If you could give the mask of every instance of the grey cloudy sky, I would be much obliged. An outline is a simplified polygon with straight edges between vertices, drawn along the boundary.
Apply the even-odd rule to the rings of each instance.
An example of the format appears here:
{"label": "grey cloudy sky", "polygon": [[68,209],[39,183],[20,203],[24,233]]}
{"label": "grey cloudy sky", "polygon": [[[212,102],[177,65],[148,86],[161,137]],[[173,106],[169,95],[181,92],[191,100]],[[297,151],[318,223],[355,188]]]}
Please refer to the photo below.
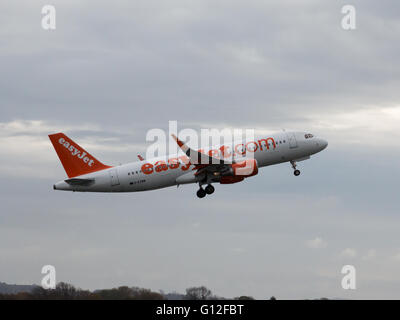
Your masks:
{"label": "grey cloudy sky", "polygon": [[[11,283],[40,283],[42,266],[49,263],[57,267],[57,280],[91,289],[128,285],[183,292],[189,286],[206,285],[218,295],[230,297],[246,294],[261,298],[315,298],[319,297],[366,298],[399,298],[400,286],[399,189],[400,85],[400,5],[399,1],[315,1],[205,1],[52,1],[57,11],[57,30],[45,32],[41,27],[41,9],[46,1],[1,1],[0,8],[0,202],[0,281]],[[299,165],[303,175],[295,179],[288,164],[264,168],[259,175],[237,185],[217,186],[215,195],[202,200],[195,198],[196,185],[135,194],[83,194],[52,191],[52,184],[66,176],[47,137],[49,133],[63,131],[105,163],[116,164],[136,160],[136,153],[145,151],[147,130],[154,128],[168,129],[168,120],[177,120],[180,128],[236,127],[263,130],[297,129],[310,131],[329,140],[328,150]],[[357,30],[345,32],[341,27],[341,7],[352,3],[357,9]],[[341,288],[341,267],[346,264],[355,265],[357,272],[357,291],[346,291]]]}

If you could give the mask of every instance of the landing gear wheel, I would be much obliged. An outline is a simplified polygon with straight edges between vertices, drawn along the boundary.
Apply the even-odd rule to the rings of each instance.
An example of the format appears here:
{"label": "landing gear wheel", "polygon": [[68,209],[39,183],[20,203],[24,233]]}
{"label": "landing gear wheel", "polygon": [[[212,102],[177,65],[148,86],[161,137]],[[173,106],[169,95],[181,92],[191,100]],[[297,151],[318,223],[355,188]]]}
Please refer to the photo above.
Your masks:
{"label": "landing gear wheel", "polygon": [[295,176],[299,176],[300,174],[300,170],[299,170],[295,167],[297,167],[296,161],[292,160],[290,162],[292,166],[292,167],[294,170],[294,174]]}
{"label": "landing gear wheel", "polygon": [[197,197],[202,198],[204,198],[206,195],[206,191],[204,189],[200,188],[197,192],[196,195],[197,193]]}
{"label": "landing gear wheel", "polygon": [[210,184],[205,188],[205,192],[210,195],[211,194],[215,191],[215,188]]}

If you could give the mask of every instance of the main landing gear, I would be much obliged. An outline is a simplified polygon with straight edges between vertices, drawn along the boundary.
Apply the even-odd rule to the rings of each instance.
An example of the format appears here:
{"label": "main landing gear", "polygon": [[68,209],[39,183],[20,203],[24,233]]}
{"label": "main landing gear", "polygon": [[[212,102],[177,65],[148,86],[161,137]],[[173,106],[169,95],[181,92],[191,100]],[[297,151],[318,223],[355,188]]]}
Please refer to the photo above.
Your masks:
{"label": "main landing gear", "polygon": [[210,195],[211,194],[215,191],[215,188],[210,184],[205,188],[205,192]]}
{"label": "main landing gear", "polygon": [[207,185],[207,188],[206,186],[204,190],[200,185],[200,189],[197,192],[197,197],[202,198],[204,198],[208,193],[209,195],[212,194],[215,190],[215,189],[211,184]]}
{"label": "main landing gear", "polygon": [[299,176],[300,174],[300,170],[299,170],[295,167],[297,167],[296,161],[293,160],[289,162],[291,163],[293,170],[294,168],[294,174],[295,176]]}
{"label": "main landing gear", "polygon": [[206,191],[202,188],[200,188],[197,192],[197,194],[196,192],[198,198],[204,198],[206,195]]}

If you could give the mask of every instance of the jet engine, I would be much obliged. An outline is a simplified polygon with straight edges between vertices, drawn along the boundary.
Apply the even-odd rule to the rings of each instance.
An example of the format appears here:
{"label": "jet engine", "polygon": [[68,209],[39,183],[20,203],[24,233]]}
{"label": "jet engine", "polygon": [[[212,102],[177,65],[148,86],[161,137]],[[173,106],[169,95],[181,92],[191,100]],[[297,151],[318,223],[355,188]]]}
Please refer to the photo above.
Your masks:
{"label": "jet engine", "polygon": [[232,164],[230,168],[225,172],[223,172],[219,182],[222,184],[230,184],[239,182],[244,180],[244,178],[250,177],[258,174],[258,167],[256,159],[247,159],[242,161]]}

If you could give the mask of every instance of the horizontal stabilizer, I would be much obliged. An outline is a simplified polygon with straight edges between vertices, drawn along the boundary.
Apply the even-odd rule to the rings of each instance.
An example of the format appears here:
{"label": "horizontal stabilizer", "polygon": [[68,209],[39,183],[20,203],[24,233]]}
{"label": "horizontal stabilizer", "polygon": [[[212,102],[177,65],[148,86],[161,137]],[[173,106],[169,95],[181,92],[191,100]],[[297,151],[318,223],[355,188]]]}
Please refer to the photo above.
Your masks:
{"label": "horizontal stabilizer", "polygon": [[70,185],[75,186],[89,186],[95,182],[95,179],[88,179],[76,178],[72,178],[70,179],[66,179],[65,182]]}

